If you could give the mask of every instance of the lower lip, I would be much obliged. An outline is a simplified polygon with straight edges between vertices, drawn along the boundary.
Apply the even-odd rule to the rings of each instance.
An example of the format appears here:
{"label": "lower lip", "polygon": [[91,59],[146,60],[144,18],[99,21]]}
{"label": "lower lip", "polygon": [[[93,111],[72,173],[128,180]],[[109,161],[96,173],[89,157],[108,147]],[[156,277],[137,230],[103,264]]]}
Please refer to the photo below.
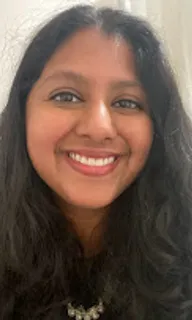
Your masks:
{"label": "lower lip", "polygon": [[117,158],[114,162],[104,166],[98,167],[100,166],[89,166],[76,161],[71,158],[66,154],[65,153],[65,157],[68,164],[76,171],[85,175],[90,176],[102,176],[106,175],[110,173],[117,167],[120,157]]}

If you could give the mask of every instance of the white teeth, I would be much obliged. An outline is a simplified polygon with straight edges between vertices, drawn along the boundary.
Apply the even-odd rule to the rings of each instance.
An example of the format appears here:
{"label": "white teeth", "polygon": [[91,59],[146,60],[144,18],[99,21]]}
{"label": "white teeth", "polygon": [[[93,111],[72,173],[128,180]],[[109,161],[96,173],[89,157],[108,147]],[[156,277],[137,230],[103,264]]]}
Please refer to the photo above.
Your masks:
{"label": "white teeth", "polygon": [[115,157],[112,156],[107,158],[101,158],[97,159],[93,158],[86,158],[85,156],[81,156],[78,154],[74,153],[70,152],[72,153],[69,153],[69,157],[76,161],[89,166],[104,166],[114,162],[115,161]]}

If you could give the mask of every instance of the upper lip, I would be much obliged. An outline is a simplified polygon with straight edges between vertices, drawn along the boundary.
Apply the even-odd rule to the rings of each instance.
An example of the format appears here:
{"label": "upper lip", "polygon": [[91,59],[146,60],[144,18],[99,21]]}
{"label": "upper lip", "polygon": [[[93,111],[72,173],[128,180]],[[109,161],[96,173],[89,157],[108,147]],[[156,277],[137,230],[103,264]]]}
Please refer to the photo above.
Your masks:
{"label": "upper lip", "polygon": [[97,149],[72,149],[70,150],[66,150],[67,153],[75,153],[80,155],[81,156],[96,158],[100,158],[117,157],[121,155],[122,154],[112,151],[106,151]]}

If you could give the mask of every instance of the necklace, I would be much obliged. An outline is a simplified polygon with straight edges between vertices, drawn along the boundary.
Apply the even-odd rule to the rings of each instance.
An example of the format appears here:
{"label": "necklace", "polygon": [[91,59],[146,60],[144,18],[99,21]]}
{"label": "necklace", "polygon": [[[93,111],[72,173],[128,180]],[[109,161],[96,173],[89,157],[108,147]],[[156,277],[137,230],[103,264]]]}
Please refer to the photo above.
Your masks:
{"label": "necklace", "polygon": [[68,316],[71,318],[75,318],[75,320],[92,320],[99,319],[101,315],[104,311],[104,308],[103,301],[100,299],[97,305],[95,305],[88,309],[87,310],[81,305],[78,307],[77,308],[73,307],[72,303],[69,302],[67,305]]}

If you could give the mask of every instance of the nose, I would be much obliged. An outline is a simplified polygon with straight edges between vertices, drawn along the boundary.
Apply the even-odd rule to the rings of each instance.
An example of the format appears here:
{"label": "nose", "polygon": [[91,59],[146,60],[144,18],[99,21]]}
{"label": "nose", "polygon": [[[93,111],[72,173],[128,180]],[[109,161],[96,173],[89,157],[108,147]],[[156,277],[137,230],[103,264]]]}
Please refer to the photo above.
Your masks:
{"label": "nose", "polygon": [[113,120],[112,113],[110,109],[103,101],[99,101],[98,103],[92,103],[92,105],[85,108],[82,113],[77,125],[76,126],[76,131],[77,135],[82,136],[86,138],[88,138],[96,142],[103,142],[107,140],[111,140],[115,138],[116,134],[116,128]]}

